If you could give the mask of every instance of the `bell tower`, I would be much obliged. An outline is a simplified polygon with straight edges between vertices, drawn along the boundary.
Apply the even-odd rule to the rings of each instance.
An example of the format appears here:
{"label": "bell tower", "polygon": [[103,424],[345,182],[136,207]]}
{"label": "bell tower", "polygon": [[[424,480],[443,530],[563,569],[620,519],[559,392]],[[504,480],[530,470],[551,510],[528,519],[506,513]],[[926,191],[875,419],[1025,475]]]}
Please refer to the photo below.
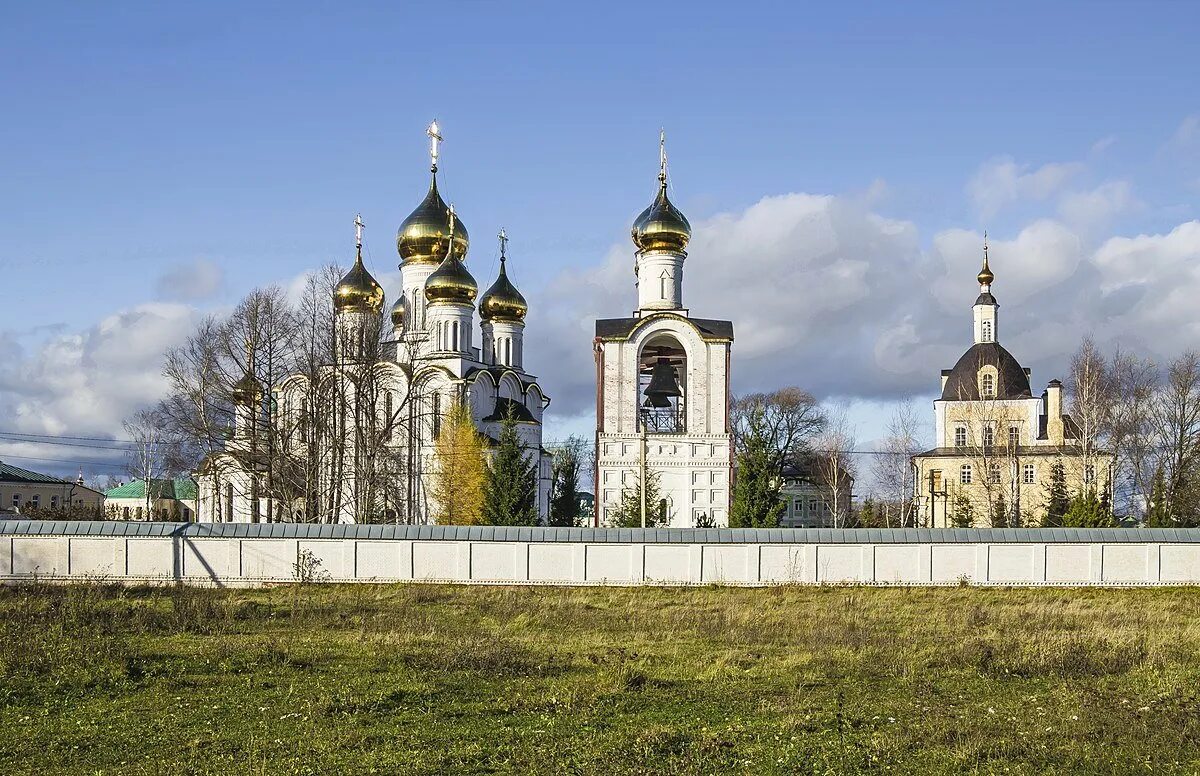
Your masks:
{"label": "bell tower", "polygon": [[731,494],[732,440],[729,416],[729,368],[734,326],[728,321],[692,317],[682,303],[683,265],[691,232],[689,221],[669,200],[664,136],[660,134],[658,188],[654,200],[635,220],[631,234],[636,250],[635,275],[638,307],[630,317],[597,320],[594,347],[597,372],[596,521],[598,526],[645,527],[727,526]]}

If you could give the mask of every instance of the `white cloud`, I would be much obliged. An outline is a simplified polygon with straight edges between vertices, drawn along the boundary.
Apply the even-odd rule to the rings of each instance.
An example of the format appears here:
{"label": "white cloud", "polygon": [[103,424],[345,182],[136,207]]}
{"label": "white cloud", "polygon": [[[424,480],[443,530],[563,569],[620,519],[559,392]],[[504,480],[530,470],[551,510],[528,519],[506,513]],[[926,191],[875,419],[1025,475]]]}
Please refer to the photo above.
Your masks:
{"label": "white cloud", "polygon": [[1084,167],[1081,163],[1049,163],[1035,169],[1027,164],[1019,164],[1010,157],[998,157],[983,164],[967,184],[967,191],[980,215],[985,218],[990,218],[1004,208],[1019,201],[1026,200],[1040,201],[1048,199],[1062,190],[1071,179],[1083,171]]}
{"label": "white cloud", "polygon": [[1091,147],[1091,154],[1098,154],[1102,153],[1112,146],[1116,141],[1117,139],[1115,135],[1110,135],[1096,141]]}
{"label": "white cloud", "polygon": [[1065,221],[1085,228],[1094,228],[1106,224],[1114,217],[1137,207],[1139,203],[1135,200],[1130,183],[1123,180],[1107,181],[1092,190],[1067,192],[1059,200],[1059,213]]}
{"label": "white cloud", "polygon": [[220,266],[208,259],[198,258],[193,261],[168,268],[159,277],[156,284],[159,297],[164,299],[182,301],[195,301],[209,298],[219,291],[223,283],[223,272]]}
{"label": "white cloud", "polygon": [[[11,336],[0,334],[0,345],[10,366],[0,377],[0,429],[25,433],[83,436],[120,435],[121,421],[138,408],[157,402],[166,388],[161,369],[165,350],[181,341],[193,330],[198,314],[188,306],[171,303],[148,303],[112,314],[87,330],[56,335],[27,347]],[[21,454],[52,458],[96,458],[102,454],[95,450],[0,443],[0,456]]]}
{"label": "white cloud", "polygon": [[1168,146],[1175,149],[1182,149],[1190,147],[1200,142],[1200,114],[1185,117],[1170,139]]}

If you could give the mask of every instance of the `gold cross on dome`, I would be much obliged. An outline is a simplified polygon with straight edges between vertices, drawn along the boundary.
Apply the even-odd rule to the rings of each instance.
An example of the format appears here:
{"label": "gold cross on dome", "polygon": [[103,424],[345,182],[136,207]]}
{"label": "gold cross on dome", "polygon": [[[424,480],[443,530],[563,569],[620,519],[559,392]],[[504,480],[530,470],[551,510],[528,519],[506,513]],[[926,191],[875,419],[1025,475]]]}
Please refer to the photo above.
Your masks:
{"label": "gold cross on dome", "polygon": [[356,238],[356,246],[361,248],[362,244],[362,234],[365,224],[361,218],[361,214],[357,214],[354,221]]}
{"label": "gold cross on dome", "polygon": [[436,167],[439,155],[439,143],[443,141],[436,119],[431,122],[425,133],[430,137],[430,153],[432,166]]}
{"label": "gold cross on dome", "polygon": [[665,129],[660,129],[660,169],[659,176],[660,180],[665,182],[667,175],[667,156],[665,148]]}
{"label": "gold cross on dome", "polygon": [[509,240],[505,231],[502,227],[497,237],[499,238],[501,259],[506,258],[506,247]]}

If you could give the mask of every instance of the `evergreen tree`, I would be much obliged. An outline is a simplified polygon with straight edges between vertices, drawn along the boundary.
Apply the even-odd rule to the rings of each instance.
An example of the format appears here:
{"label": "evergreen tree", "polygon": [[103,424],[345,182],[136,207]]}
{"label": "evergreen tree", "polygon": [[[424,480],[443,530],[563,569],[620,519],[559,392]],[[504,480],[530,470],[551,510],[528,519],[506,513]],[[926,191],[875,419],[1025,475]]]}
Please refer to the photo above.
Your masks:
{"label": "evergreen tree", "polygon": [[517,423],[510,407],[501,423],[498,445],[486,472],[483,494],[483,523],[493,525],[524,525],[529,526],[538,524],[537,498],[537,475],[535,464],[525,456],[517,430]]}
{"label": "evergreen tree", "polygon": [[877,505],[872,497],[867,497],[863,502],[858,514],[857,525],[864,528],[875,528],[880,527],[881,519]]}
{"label": "evergreen tree", "polygon": [[435,455],[439,474],[433,481],[430,491],[437,505],[436,519],[439,524],[481,524],[485,470],[482,438],[476,431],[467,407],[458,402],[443,418],[441,430],[435,441]]}
{"label": "evergreen tree", "polygon": [[[611,515],[611,527],[626,528],[642,528],[641,515],[641,484],[640,480],[622,490],[619,506]],[[652,470],[647,470],[645,503],[646,507],[646,527],[662,527],[668,525],[668,519],[665,499],[661,499],[658,474]]]}
{"label": "evergreen tree", "polygon": [[973,526],[975,521],[975,507],[969,496],[962,490],[956,492],[953,498],[950,520],[952,527],[957,528],[969,528]]}
{"label": "evergreen tree", "polygon": [[1170,515],[1166,497],[1166,486],[1163,472],[1160,468],[1155,474],[1153,481],[1149,504],[1147,506],[1145,521],[1148,527],[1173,527],[1174,523]]}
{"label": "evergreen tree", "polygon": [[772,457],[765,439],[757,434],[750,434],[744,441],[744,446],[737,458],[737,465],[729,525],[734,528],[778,527],[780,518],[786,506],[780,498],[780,472],[772,463]]}
{"label": "evergreen tree", "polygon": [[1051,469],[1050,479],[1047,486],[1047,500],[1046,513],[1042,524],[1046,527],[1057,527],[1063,525],[1063,517],[1070,507],[1071,501],[1067,488],[1064,468],[1061,460],[1056,460]]}
{"label": "evergreen tree", "polygon": [[555,455],[552,480],[552,492],[550,504],[549,525],[561,527],[571,527],[579,525],[582,513],[579,490],[579,477],[583,462],[583,451],[586,444],[582,437],[571,436]]}
{"label": "evergreen tree", "polygon": [[1109,527],[1113,524],[1111,517],[1103,507],[1100,499],[1094,489],[1090,488],[1072,499],[1070,506],[1063,516],[1061,524],[1066,527],[1092,528],[1099,527]]}
{"label": "evergreen tree", "polygon": [[1010,520],[1009,509],[1004,494],[1000,493],[997,499],[992,506],[991,523],[991,527],[996,528],[1006,528],[1011,526],[1009,524]]}

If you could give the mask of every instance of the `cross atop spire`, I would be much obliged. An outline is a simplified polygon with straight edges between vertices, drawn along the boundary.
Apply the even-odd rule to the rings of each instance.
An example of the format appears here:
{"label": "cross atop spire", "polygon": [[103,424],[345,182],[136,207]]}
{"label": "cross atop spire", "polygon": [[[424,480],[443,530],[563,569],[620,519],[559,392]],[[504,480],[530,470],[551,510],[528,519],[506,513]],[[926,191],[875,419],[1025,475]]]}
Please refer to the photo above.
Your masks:
{"label": "cross atop spire", "polygon": [[994,279],[994,275],[989,266],[988,243],[987,233],[985,230],[983,245],[983,265],[977,277],[978,282],[983,290],[990,290],[990,286]]}
{"label": "cross atop spire", "polygon": [[504,228],[501,228],[498,236],[500,247],[500,259],[503,264],[506,258],[506,247],[509,239]]}
{"label": "cross atop spire", "polygon": [[437,166],[439,155],[439,143],[443,141],[436,119],[434,119],[427,128],[426,133],[430,139],[431,172],[437,173]]}
{"label": "cross atop spire", "polygon": [[667,156],[665,148],[665,129],[660,128],[660,146],[659,153],[660,169],[658,177],[661,184],[665,186],[667,178]]}
{"label": "cross atop spire", "polygon": [[356,242],[356,248],[361,250],[362,244],[362,234],[365,224],[361,218],[361,214],[356,214],[354,221]]}

